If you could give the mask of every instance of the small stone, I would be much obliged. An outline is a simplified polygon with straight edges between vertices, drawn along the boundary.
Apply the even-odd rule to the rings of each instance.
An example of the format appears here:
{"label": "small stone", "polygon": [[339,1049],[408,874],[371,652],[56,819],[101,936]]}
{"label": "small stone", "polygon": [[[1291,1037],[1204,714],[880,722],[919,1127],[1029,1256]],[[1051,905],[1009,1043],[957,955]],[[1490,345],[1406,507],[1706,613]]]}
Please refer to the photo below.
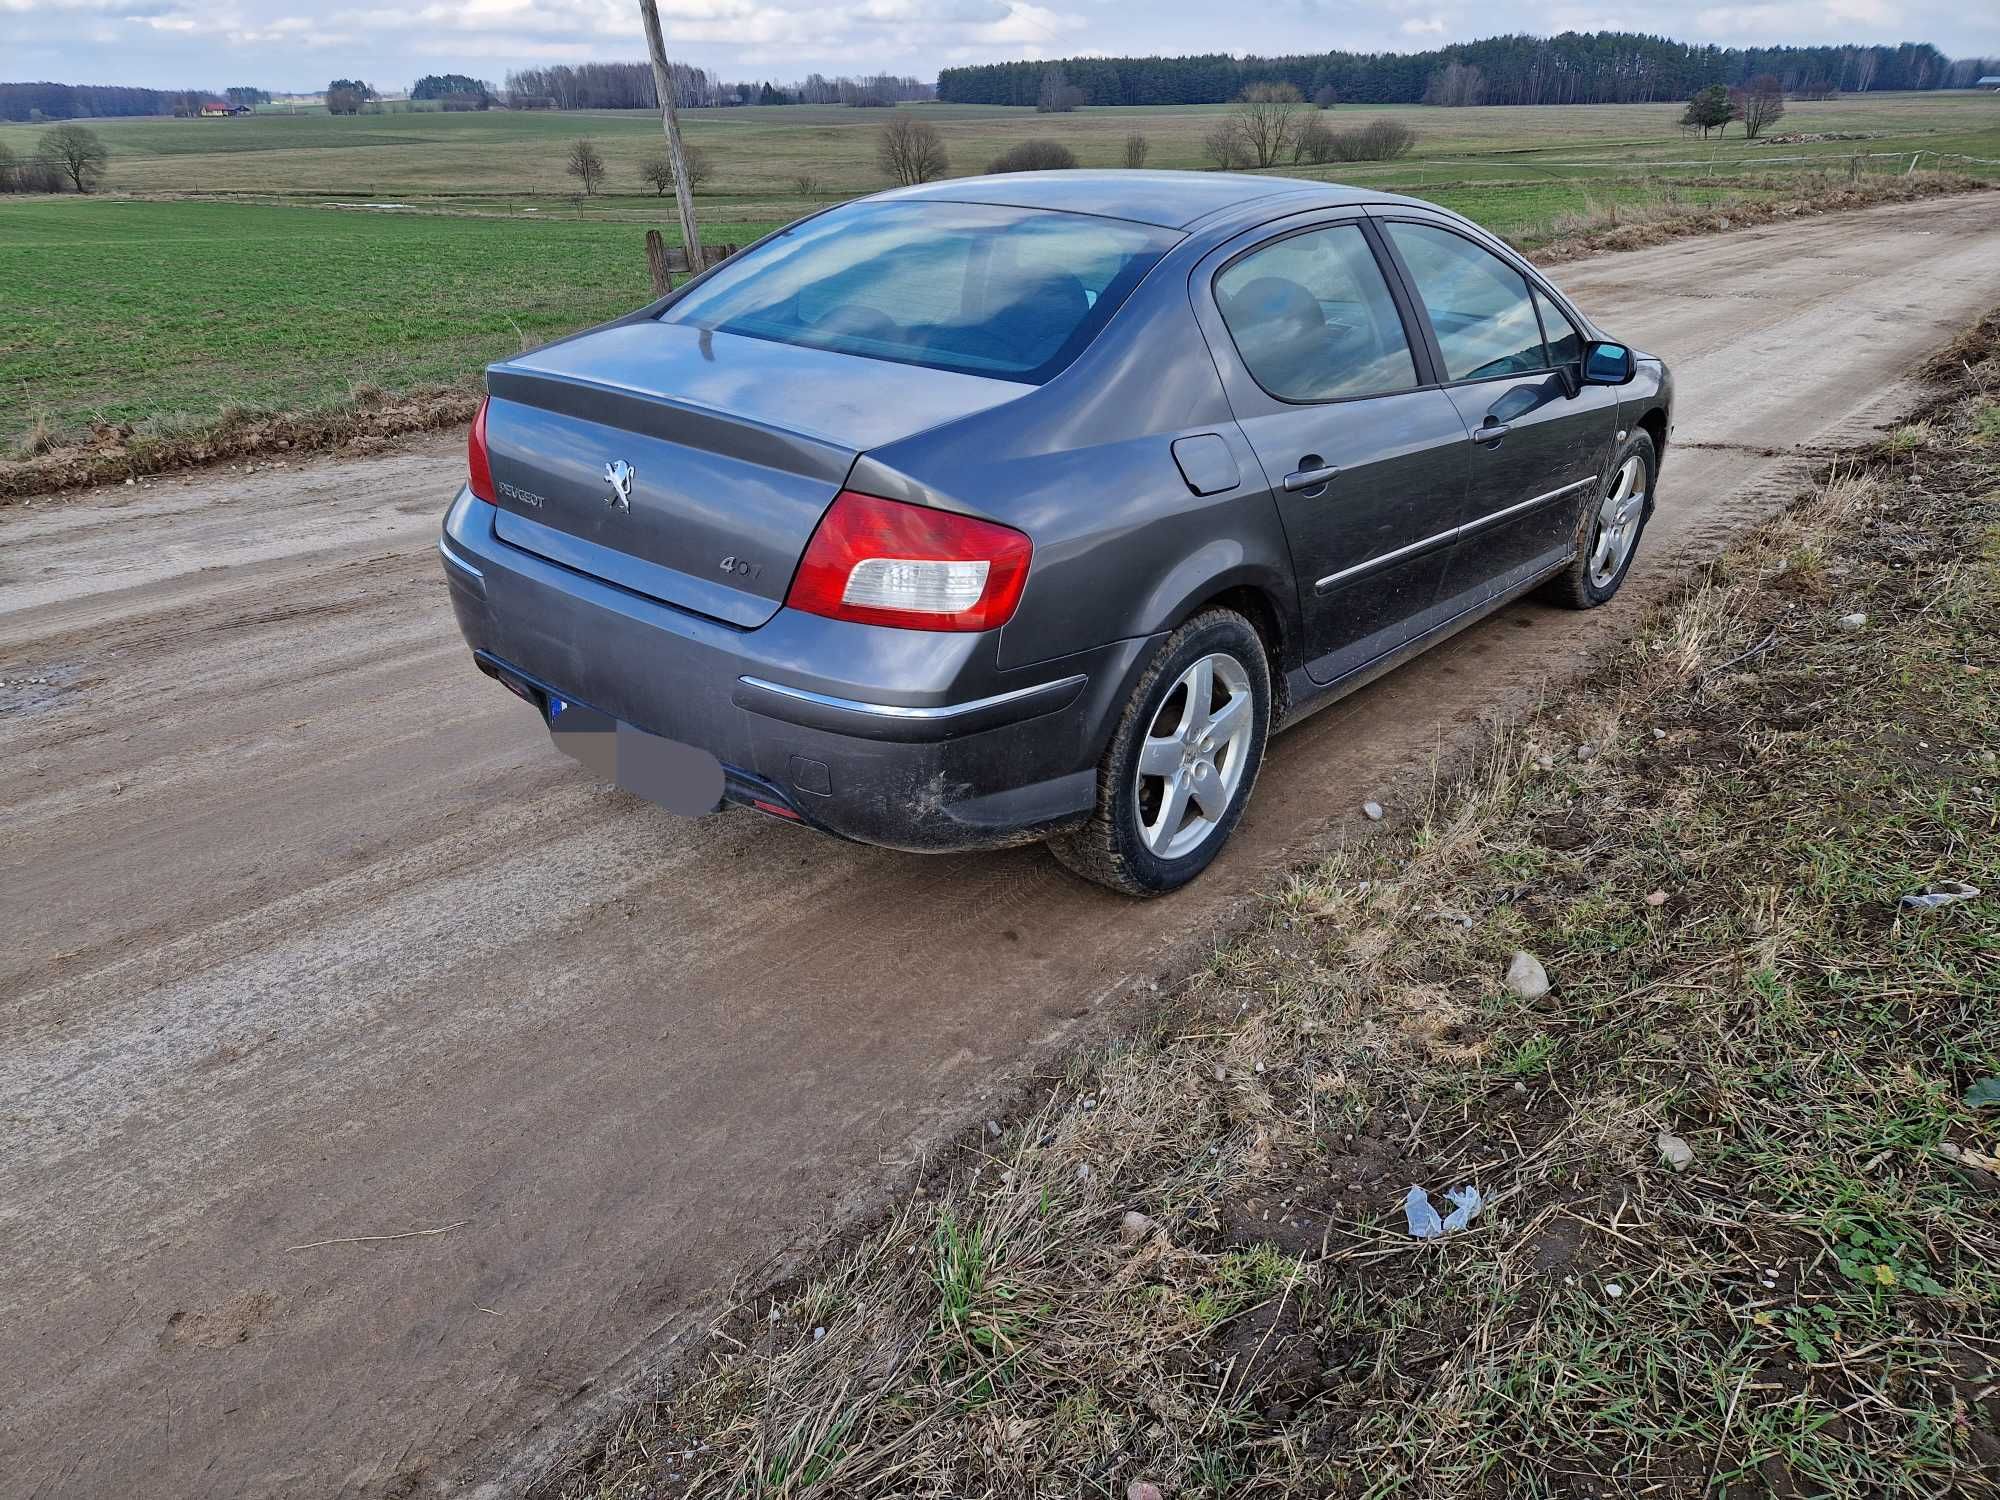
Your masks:
{"label": "small stone", "polygon": [[1841,630],[1849,632],[1854,632],[1862,629],[1868,624],[1868,615],[1864,612],[1854,612],[1841,617],[1838,623]]}
{"label": "small stone", "polygon": [[1385,815],[1383,807],[1378,803],[1371,800],[1362,804],[1362,811],[1365,817],[1372,821],[1381,821]]}
{"label": "small stone", "polygon": [[988,1119],[985,1123],[985,1132],[988,1138],[996,1139],[1002,1135],[1002,1128],[996,1119]]}
{"label": "small stone", "polygon": [[1692,1148],[1684,1139],[1662,1130],[1656,1136],[1656,1146],[1662,1159],[1676,1172],[1685,1171],[1695,1160],[1695,1154]]}
{"label": "small stone", "polygon": [[1624,1290],[1621,1284],[1614,1282],[1606,1283],[1604,1290],[1608,1298],[1615,1299],[1622,1297]]}
{"label": "small stone", "polygon": [[1654,727],[1651,732],[1653,738],[1657,741],[1666,739],[1666,731],[1658,727]]}
{"label": "small stone", "polygon": [[1147,1480],[1135,1479],[1129,1483],[1126,1492],[1126,1500],[1163,1500],[1162,1491],[1157,1485]]}
{"label": "small stone", "polygon": [[1579,761],[1588,761],[1594,758],[1597,752],[1594,744],[1586,742],[1578,746],[1576,754]]}
{"label": "small stone", "polygon": [[815,1327],[812,1335],[814,1342],[818,1342],[824,1339],[827,1330],[823,1327]]}
{"label": "small stone", "polygon": [[1223,1083],[1227,1081],[1227,1070],[1222,1064],[1216,1064],[1213,1070],[1214,1081],[1218,1083]]}
{"label": "small stone", "polygon": [[1133,1209],[1123,1215],[1120,1226],[1120,1239],[1126,1246],[1136,1246],[1146,1239],[1156,1227],[1155,1222],[1148,1215]]}
{"label": "small stone", "polygon": [[1092,1177],[1092,1170],[1088,1164],[1079,1164],[1076,1171],[1076,1175],[1079,1181],[1086,1182]]}
{"label": "small stone", "polygon": [[1657,908],[1663,906],[1667,900],[1667,893],[1663,890],[1656,890],[1646,895],[1645,902],[1648,906]]}
{"label": "small stone", "polygon": [[1552,755],[1545,753],[1537,758],[1536,764],[1538,768],[1544,771],[1552,770],[1554,766],[1554,760]]}
{"label": "small stone", "polygon": [[1097,1107],[1098,1102],[1095,1097],[1087,1097],[1081,1101],[1081,1107],[1083,1111],[1088,1112],[1094,1111]]}
{"label": "small stone", "polygon": [[1520,949],[1513,956],[1505,975],[1505,982],[1507,989],[1520,999],[1531,1002],[1541,999],[1549,993],[1551,985],[1544,966],[1535,956]]}

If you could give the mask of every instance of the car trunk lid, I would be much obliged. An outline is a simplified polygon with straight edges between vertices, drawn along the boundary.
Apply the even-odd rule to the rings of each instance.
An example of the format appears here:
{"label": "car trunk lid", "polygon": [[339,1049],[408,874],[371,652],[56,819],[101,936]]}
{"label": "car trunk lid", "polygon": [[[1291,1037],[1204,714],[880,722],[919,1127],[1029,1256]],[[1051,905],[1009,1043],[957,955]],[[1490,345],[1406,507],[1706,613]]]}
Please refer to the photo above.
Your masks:
{"label": "car trunk lid", "polygon": [[656,599],[746,629],[761,625],[780,608],[802,550],[860,452],[1017,397],[1029,386],[647,320],[603,328],[490,369],[487,439],[502,541]]}

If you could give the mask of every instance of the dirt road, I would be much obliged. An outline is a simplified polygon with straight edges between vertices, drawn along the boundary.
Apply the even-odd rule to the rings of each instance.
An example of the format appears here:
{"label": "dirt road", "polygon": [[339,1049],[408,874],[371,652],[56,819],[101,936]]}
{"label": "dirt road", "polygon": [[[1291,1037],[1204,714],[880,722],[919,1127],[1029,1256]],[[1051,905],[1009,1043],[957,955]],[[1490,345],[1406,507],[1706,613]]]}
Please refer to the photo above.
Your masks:
{"label": "dirt road", "polygon": [[473,671],[452,627],[431,542],[461,465],[455,443],[389,457],[172,481],[0,512],[0,1265],[0,1494],[44,1496],[377,1494],[409,1481],[473,1478],[647,1355],[717,1296],[813,1240],[1032,1059],[1108,1017],[1300,846],[1382,793],[1438,748],[1616,641],[1642,599],[1792,489],[1805,454],[1860,435],[1909,400],[1898,375],[2000,297],[2000,233],[1984,196],[1805,221],[1566,265],[1559,276],[1610,327],[1675,364],[1681,403],[1660,501],[1628,599],[1587,619],[1530,605],[1511,610],[1279,740],[1232,853],[1192,892],[1141,906],[1074,882],[1038,851],[927,860],[844,846],[743,813],[687,824],[590,783],[515,700]]}

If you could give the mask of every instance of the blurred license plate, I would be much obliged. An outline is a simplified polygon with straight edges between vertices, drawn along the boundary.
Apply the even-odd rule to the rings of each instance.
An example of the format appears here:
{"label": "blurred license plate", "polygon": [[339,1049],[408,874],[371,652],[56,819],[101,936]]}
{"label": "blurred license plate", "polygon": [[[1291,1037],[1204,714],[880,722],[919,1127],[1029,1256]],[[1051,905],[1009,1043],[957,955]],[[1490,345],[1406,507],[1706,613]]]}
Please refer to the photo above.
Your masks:
{"label": "blurred license plate", "polygon": [[714,811],[722,799],[724,776],[719,760],[704,750],[648,733],[583,704],[551,694],[546,707],[552,739],[558,749],[583,764],[600,778],[683,816],[698,816]]}

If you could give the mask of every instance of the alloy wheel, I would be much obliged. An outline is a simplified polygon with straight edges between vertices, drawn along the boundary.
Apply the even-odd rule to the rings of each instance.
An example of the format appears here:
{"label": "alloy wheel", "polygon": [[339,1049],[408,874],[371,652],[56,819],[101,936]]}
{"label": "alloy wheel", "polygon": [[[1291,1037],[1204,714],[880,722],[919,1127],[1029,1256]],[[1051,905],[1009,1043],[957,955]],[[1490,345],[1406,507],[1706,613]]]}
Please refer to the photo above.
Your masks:
{"label": "alloy wheel", "polygon": [[1593,546],[1589,561],[1590,582],[1598,589],[1608,588],[1624,566],[1635,544],[1644,516],[1646,497],[1644,488],[1646,470],[1643,458],[1635,453],[1620,466],[1598,509]]}
{"label": "alloy wheel", "polygon": [[1135,804],[1141,839],[1150,852],[1161,859],[1179,859],[1201,846],[1219,828],[1242,782],[1256,719],[1248,670],[1232,655],[1216,652],[1196,660],[1178,676],[1149,726],[1138,757]]}

